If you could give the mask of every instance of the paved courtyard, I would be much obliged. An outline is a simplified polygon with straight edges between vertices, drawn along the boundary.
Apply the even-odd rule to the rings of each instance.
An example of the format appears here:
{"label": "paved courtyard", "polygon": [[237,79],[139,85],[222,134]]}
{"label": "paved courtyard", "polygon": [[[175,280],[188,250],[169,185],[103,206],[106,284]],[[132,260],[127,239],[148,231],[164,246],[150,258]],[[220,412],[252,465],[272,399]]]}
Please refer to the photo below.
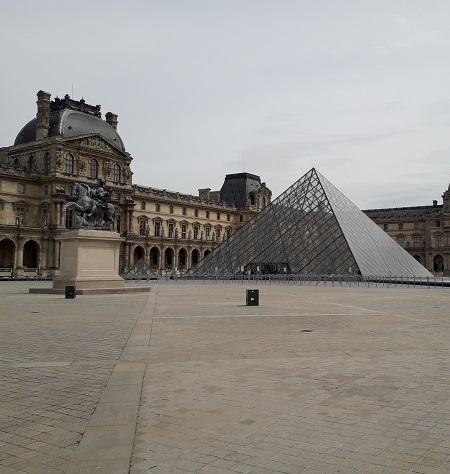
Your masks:
{"label": "paved courtyard", "polygon": [[[70,301],[61,296],[28,294],[29,287],[49,287],[51,283],[0,282],[0,473],[86,474],[237,473],[449,473],[450,465],[450,288],[431,288],[258,285],[171,281],[151,284],[151,293],[144,294],[80,296]],[[260,306],[245,306],[245,288],[260,289]]]}

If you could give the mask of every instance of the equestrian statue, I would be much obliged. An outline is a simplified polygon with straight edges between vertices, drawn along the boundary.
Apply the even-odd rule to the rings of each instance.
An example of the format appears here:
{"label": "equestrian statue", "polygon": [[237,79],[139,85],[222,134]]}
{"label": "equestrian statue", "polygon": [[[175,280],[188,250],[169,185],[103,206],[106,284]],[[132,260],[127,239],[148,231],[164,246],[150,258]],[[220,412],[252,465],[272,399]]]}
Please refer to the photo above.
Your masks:
{"label": "equestrian statue", "polygon": [[91,189],[86,183],[76,183],[73,189],[72,196],[78,196],[78,202],[68,202],[63,206],[62,211],[73,210],[76,212],[76,228],[87,228],[108,229],[110,225],[115,223],[115,208],[113,204],[107,202],[111,194],[104,189],[105,181],[103,178],[99,178],[97,188]]}

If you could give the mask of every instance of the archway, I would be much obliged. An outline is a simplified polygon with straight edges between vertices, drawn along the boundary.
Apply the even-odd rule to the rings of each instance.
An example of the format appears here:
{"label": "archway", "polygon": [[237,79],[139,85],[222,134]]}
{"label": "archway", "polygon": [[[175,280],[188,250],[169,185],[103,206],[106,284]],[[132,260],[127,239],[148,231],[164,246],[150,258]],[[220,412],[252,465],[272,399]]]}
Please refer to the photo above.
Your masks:
{"label": "archway", "polygon": [[179,250],[178,257],[178,265],[179,269],[185,269],[187,264],[187,253],[186,249],[182,248]]}
{"label": "archway", "polygon": [[433,268],[434,272],[443,272],[444,270],[444,260],[442,256],[440,255],[436,255],[433,260]]}
{"label": "archway", "polygon": [[210,250],[209,251],[208,249],[204,251],[204,257],[205,257],[209,254],[211,253]]}
{"label": "archway", "polygon": [[144,258],[145,253],[143,248],[141,246],[137,246],[134,250],[134,264],[135,264],[142,258]]}
{"label": "archway", "polygon": [[12,240],[6,239],[0,240],[0,268],[12,268],[14,263],[15,245]]}
{"label": "archway", "polygon": [[192,251],[191,258],[192,266],[196,265],[199,262],[200,258],[200,253],[197,248]]}
{"label": "archway", "polygon": [[153,269],[154,268],[158,269],[159,263],[159,252],[158,248],[154,247],[152,247],[150,251],[150,265]]}
{"label": "archway", "polygon": [[23,250],[23,266],[32,269],[36,269],[38,265],[38,246],[36,242],[32,240],[30,240],[25,243]]}
{"label": "archway", "polygon": [[414,255],[413,257],[420,263],[421,263],[421,257],[418,255]]}
{"label": "archway", "polygon": [[165,250],[164,257],[164,264],[166,269],[171,269],[173,266],[174,256],[174,252],[172,248],[168,248]]}

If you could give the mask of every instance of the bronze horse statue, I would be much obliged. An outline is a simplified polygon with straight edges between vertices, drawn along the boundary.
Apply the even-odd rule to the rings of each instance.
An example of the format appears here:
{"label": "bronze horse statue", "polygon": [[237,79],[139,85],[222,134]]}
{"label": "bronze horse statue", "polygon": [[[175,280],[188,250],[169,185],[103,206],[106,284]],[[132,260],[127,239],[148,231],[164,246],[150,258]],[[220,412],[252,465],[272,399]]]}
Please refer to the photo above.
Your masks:
{"label": "bronze horse statue", "polygon": [[74,187],[72,195],[78,196],[78,201],[65,203],[61,211],[73,210],[79,213],[81,215],[76,217],[79,227],[102,227],[115,222],[115,209],[114,205],[103,201],[106,193],[100,188],[96,190],[92,190],[86,183],[77,183]]}

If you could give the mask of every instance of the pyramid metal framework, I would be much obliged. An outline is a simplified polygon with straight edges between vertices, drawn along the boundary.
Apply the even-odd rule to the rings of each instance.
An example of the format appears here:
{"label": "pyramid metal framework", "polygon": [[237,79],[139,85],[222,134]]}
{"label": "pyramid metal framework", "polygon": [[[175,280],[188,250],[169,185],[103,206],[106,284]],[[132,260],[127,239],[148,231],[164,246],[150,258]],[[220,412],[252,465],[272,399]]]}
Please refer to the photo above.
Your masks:
{"label": "pyramid metal framework", "polygon": [[429,272],[318,172],[313,168],[246,224],[239,229],[189,272],[195,275],[233,275],[242,271],[270,273],[324,274],[352,274],[365,276],[432,277]]}

